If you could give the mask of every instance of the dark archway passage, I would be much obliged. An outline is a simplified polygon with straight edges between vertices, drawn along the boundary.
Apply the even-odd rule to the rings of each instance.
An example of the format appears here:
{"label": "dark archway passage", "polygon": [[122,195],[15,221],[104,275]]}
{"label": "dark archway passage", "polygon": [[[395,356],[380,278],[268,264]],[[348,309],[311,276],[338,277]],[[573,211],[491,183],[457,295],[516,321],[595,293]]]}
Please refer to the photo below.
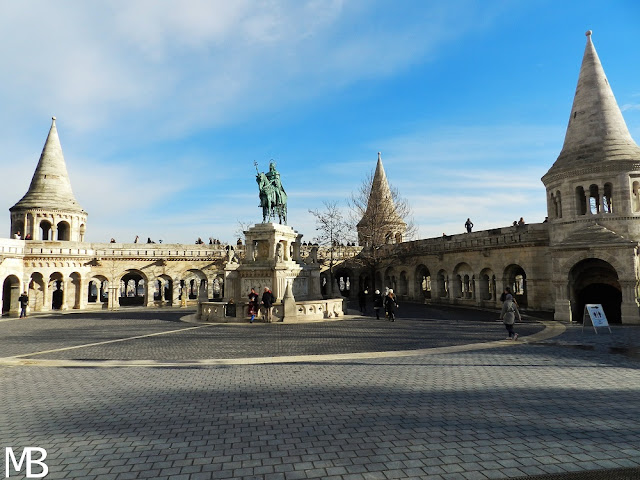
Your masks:
{"label": "dark archway passage", "polygon": [[613,266],[607,262],[596,258],[590,258],[578,262],[569,273],[569,279],[572,319],[582,323],[585,304],[601,304],[606,315],[609,323],[621,323],[621,311],[622,293],[617,273]]}
{"label": "dark archway passage", "polygon": [[576,296],[576,311],[574,315],[574,319],[581,323],[583,319],[584,308],[586,304],[601,304],[609,323],[621,323],[621,309],[622,295],[621,291],[610,285],[594,283],[587,286],[578,292]]}

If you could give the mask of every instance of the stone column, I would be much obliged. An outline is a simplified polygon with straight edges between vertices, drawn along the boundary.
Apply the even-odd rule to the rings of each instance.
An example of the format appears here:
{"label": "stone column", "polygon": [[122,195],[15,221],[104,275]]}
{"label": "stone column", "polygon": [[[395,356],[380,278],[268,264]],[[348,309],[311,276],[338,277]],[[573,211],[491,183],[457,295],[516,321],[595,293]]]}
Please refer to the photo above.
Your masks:
{"label": "stone column", "polygon": [[620,281],[622,292],[621,315],[621,320],[623,324],[640,324],[640,311],[638,301],[636,296],[637,282],[636,280],[628,280],[624,281]]}
{"label": "stone column", "polygon": [[81,276],[78,282],[78,290],[77,294],[76,305],[74,308],[81,309],[85,309],[87,302],[87,296],[85,290],[85,281]]}
{"label": "stone column", "polygon": [[67,304],[68,298],[68,289],[69,281],[65,276],[62,281],[62,301],[61,310],[65,311],[69,308]]}
{"label": "stone column", "polygon": [[119,308],[118,294],[119,288],[119,282],[109,282],[108,291],[108,310],[118,310]]}

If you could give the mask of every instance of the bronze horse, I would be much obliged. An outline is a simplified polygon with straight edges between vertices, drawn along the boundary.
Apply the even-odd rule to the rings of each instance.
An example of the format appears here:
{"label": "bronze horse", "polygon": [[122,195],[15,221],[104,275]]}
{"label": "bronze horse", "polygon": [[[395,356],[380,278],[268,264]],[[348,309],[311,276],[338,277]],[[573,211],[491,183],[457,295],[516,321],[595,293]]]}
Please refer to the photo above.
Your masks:
{"label": "bronze horse", "polygon": [[259,188],[260,207],[262,207],[263,213],[263,222],[266,222],[268,217],[269,219],[274,218],[277,214],[280,224],[286,223],[287,208],[286,205],[286,194],[281,190],[279,191],[268,179],[264,173],[258,172],[256,178]]}

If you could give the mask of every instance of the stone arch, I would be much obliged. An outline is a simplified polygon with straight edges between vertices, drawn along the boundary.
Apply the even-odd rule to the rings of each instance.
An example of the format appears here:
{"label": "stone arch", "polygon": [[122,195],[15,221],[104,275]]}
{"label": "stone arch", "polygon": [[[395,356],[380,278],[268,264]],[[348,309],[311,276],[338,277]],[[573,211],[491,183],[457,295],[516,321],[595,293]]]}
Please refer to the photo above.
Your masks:
{"label": "stone arch", "polygon": [[496,300],[496,277],[493,271],[489,268],[486,268],[481,271],[479,278],[478,285],[478,295],[480,300],[490,301],[491,300]]}
{"label": "stone arch", "polygon": [[52,310],[60,310],[64,308],[65,299],[64,282],[64,277],[62,273],[58,272],[53,272],[49,277],[48,283],[48,287],[50,294],[51,302],[51,306],[50,304]]}
{"label": "stone arch", "polygon": [[51,235],[52,237],[52,224],[49,220],[45,219],[40,220],[39,229],[39,236],[41,240],[52,240]]}
{"label": "stone arch", "polygon": [[388,267],[385,272],[384,279],[384,286],[390,289],[393,289],[397,294],[398,289],[396,273],[394,267]]}
{"label": "stone arch", "polygon": [[510,288],[515,299],[520,307],[527,307],[527,292],[526,273],[523,267],[517,264],[510,264],[504,269],[503,278],[503,282],[505,286]]}
{"label": "stone arch", "polygon": [[20,295],[21,283],[20,279],[16,275],[10,274],[3,280],[2,295],[2,316],[11,315],[19,313],[19,308],[18,299]]}
{"label": "stone arch", "polygon": [[23,220],[19,219],[15,219],[12,226],[11,233],[11,238],[17,238],[21,239],[25,239],[26,234],[25,230],[25,226]]}
{"label": "stone arch", "polygon": [[351,295],[353,279],[354,277],[353,272],[350,268],[341,267],[336,270],[335,275],[336,283],[340,292],[342,296],[349,298]]}
{"label": "stone arch", "polygon": [[417,292],[419,292],[422,297],[426,299],[431,299],[432,291],[431,279],[431,275],[429,269],[425,265],[421,264],[416,267],[415,278]]}
{"label": "stone arch", "polygon": [[621,323],[622,289],[619,280],[618,273],[611,263],[599,258],[592,257],[583,259],[576,263],[569,271],[568,275],[569,297],[571,303],[572,319],[582,323],[584,307],[586,303],[601,304],[609,323]]}
{"label": "stone arch", "polygon": [[79,240],[80,242],[84,242],[84,239],[86,231],[86,225],[83,223],[82,223],[79,228]]}
{"label": "stone arch", "polygon": [[441,298],[449,298],[449,287],[450,289],[448,274],[444,269],[440,269],[437,274],[437,286],[438,296]]}
{"label": "stone arch", "polygon": [[473,271],[467,263],[461,262],[454,268],[453,273],[451,290],[454,298],[463,298],[468,299],[473,297],[473,280],[474,276]]}
{"label": "stone arch", "polygon": [[[218,274],[213,277],[212,284],[211,295],[214,300],[220,299],[224,297],[224,277],[222,274]],[[260,287],[256,286],[257,290],[256,291],[260,291]]]}
{"label": "stone arch", "polygon": [[63,220],[63,221],[58,222],[56,226],[57,238],[58,241],[69,241],[71,238],[71,227],[67,221]]}
{"label": "stone arch", "polygon": [[634,180],[632,184],[631,193],[631,197],[632,213],[640,213],[640,181]]}
{"label": "stone arch", "polygon": [[87,304],[91,303],[98,304],[106,304],[108,301],[108,285],[109,283],[107,278],[101,275],[94,275],[89,281],[87,285]]}
{"label": "stone arch", "polygon": [[407,273],[404,269],[400,273],[398,281],[398,287],[397,294],[403,296],[409,295],[408,294],[408,282]]}
{"label": "stone arch", "polygon": [[[198,269],[189,269],[185,274],[184,282],[188,295],[188,299],[197,300],[202,295],[207,298],[207,289],[208,281],[205,273]],[[206,301],[205,297],[204,301]]]}
{"label": "stone arch", "polygon": [[359,276],[359,290],[369,294],[372,292],[370,276],[366,273],[361,273]]}
{"label": "stone arch", "polygon": [[169,275],[163,274],[156,278],[155,282],[156,286],[156,290],[154,294],[154,300],[158,301],[161,305],[167,303],[165,304],[172,305],[173,303],[173,279]]}
{"label": "stone arch", "polygon": [[146,300],[148,297],[148,278],[143,272],[137,269],[129,269],[117,280],[120,285],[119,294],[119,306],[135,306],[146,305]]}
{"label": "stone arch", "polygon": [[611,182],[605,182],[603,190],[602,204],[602,209],[604,213],[613,213],[613,186]]}
{"label": "stone arch", "polygon": [[45,282],[43,274],[39,272],[34,272],[30,278],[28,286],[29,306],[32,311],[41,311],[46,304],[45,293]]}

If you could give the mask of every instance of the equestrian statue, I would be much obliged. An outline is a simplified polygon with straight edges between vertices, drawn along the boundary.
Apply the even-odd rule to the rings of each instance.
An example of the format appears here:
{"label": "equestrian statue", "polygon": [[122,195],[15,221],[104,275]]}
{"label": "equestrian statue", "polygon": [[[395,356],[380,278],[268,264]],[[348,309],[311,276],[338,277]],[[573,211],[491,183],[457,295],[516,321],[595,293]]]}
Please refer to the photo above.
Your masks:
{"label": "equestrian statue", "polygon": [[263,173],[258,170],[258,163],[254,162],[257,174],[256,179],[259,189],[260,206],[263,212],[263,224],[278,217],[280,224],[286,224],[287,210],[287,195],[280,181],[280,174],[276,169],[275,161],[271,160],[268,173]]}

